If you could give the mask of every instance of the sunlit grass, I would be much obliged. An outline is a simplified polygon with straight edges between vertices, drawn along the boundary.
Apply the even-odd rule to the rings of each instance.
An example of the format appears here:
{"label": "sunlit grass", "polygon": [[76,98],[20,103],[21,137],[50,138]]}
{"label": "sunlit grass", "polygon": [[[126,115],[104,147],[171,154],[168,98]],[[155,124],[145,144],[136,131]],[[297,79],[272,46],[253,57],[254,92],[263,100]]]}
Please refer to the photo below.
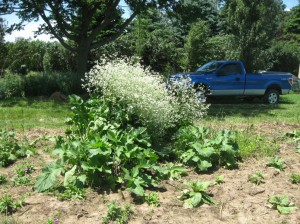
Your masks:
{"label": "sunlit grass", "polygon": [[262,122],[284,123],[293,124],[300,124],[300,94],[291,93],[287,95],[281,96],[281,100],[279,104],[273,105],[264,104],[264,103],[258,100],[253,102],[247,103],[239,99],[220,99],[212,103],[208,112],[208,116],[204,120],[199,122],[205,125],[212,125],[210,124],[219,125],[225,124],[230,125],[249,124],[249,125]]}
{"label": "sunlit grass", "polygon": [[70,113],[69,105],[66,103],[57,103],[53,101],[47,100],[30,99],[22,98],[14,98],[8,100],[0,101],[0,125],[1,129],[19,129],[42,128],[61,129],[65,127],[64,121]]}

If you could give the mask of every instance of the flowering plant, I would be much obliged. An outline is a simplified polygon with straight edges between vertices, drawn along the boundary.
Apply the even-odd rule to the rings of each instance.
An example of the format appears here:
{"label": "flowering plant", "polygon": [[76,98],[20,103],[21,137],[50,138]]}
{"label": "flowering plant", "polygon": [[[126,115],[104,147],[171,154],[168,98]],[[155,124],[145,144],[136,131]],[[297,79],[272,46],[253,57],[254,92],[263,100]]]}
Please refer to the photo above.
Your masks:
{"label": "flowering plant", "polygon": [[166,84],[160,75],[151,71],[149,67],[145,69],[142,65],[133,62],[127,58],[118,58],[111,60],[105,58],[92,68],[90,72],[86,74],[83,87],[91,94],[100,94],[106,100],[116,105],[121,105],[126,109],[128,116],[136,118],[141,125],[146,127],[152,136],[161,137],[165,135],[168,130],[178,127],[184,123],[190,123],[197,119],[202,118],[206,111],[208,106],[199,101],[195,90],[190,86],[178,84],[170,88],[166,88]]}

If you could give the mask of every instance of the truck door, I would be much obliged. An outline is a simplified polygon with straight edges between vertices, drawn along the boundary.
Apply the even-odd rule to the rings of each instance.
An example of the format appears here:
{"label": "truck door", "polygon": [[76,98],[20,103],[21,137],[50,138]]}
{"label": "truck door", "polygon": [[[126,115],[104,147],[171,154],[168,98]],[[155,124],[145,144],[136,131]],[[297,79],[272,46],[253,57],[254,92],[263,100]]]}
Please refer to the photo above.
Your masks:
{"label": "truck door", "polygon": [[229,64],[225,64],[216,71],[215,76],[211,81],[212,85],[210,86],[212,87],[211,91],[212,95],[242,95],[244,91],[245,76],[245,72],[244,71],[239,63],[227,63]]}

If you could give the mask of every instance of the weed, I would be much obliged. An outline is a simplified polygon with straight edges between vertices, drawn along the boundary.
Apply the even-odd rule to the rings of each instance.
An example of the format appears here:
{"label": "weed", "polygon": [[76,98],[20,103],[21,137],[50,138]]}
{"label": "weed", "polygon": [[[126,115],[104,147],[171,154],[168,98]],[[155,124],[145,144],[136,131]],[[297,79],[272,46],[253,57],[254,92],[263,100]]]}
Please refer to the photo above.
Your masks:
{"label": "weed", "polygon": [[290,179],[293,184],[300,184],[300,174],[294,173],[292,173]]}
{"label": "weed", "polygon": [[27,162],[26,162],[17,166],[17,168],[15,170],[16,175],[14,176],[13,181],[15,186],[27,185],[31,185],[32,183],[30,175],[33,171],[34,169],[33,165]]}
{"label": "weed", "polygon": [[156,207],[160,206],[160,203],[159,194],[155,192],[150,192],[152,193],[146,194],[144,195],[144,199],[147,203],[148,205]]}
{"label": "weed", "polygon": [[239,147],[240,151],[240,154],[242,158],[256,157],[273,156],[279,149],[279,147],[277,143],[273,141],[271,141],[266,137],[262,135],[253,135],[253,131],[252,129],[248,129],[244,131],[242,131],[237,133],[237,143]]}
{"label": "weed", "polygon": [[6,176],[5,176],[1,174],[0,175],[0,185],[3,184],[4,184],[8,181],[7,180]]}
{"label": "weed", "polygon": [[0,199],[0,213],[9,214],[13,212],[18,208],[23,206],[24,198],[18,201],[15,201],[13,200],[11,195],[7,194]]}
{"label": "weed", "polygon": [[61,214],[56,214],[54,215],[46,221],[46,224],[58,224],[59,223],[60,215]]}
{"label": "weed", "polygon": [[252,183],[256,184],[257,185],[261,185],[259,184],[264,183],[264,178],[263,174],[259,171],[256,171],[254,174],[249,177],[249,181]]}
{"label": "weed", "polygon": [[61,200],[84,200],[86,197],[86,190],[84,188],[80,188],[76,186],[72,185],[68,185],[63,192],[58,194],[58,199]]}
{"label": "weed", "polygon": [[185,182],[185,185],[189,186],[192,189],[183,189],[180,196],[176,197],[180,200],[183,200],[184,202],[184,208],[192,208],[200,206],[203,204],[215,204],[215,202],[211,196],[206,192],[211,183],[207,182]]}
{"label": "weed", "polygon": [[278,157],[273,157],[275,158],[270,158],[268,162],[267,161],[267,166],[275,168],[277,170],[282,171],[286,168],[284,160]]}
{"label": "weed", "polygon": [[102,220],[104,224],[108,224],[112,222],[118,223],[121,224],[127,224],[130,218],[133,214],[133,211],[129,205],[125,205],[124,208],[120,206],[118,202],[114,201],[106,206],[108,209],[107,216],[102,217]]}
{"label": "weed", "polygon": [[269,198],[268,201],[270,203],[274,206],[275,210],[276,208],[280,214],[285,214],[285,215],[289,214],[294,210],[298,208],[294,205],[294,204],[290,202],[288,196],[282,195],[284,196],[274,196]]}
{"label": "weed", "polygon": [[215,177],[215,183],[216,185],[220,185],[220,184],[224,183],[224,175],[219,175]]}

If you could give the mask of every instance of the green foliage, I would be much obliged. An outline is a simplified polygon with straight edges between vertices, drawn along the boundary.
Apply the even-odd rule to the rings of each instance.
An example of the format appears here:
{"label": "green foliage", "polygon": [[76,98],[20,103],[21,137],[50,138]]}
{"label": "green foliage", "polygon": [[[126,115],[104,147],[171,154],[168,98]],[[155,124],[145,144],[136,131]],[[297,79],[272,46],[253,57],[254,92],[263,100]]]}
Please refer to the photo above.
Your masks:
{"label": "green foliage", "polygon": [[294,173],[292,173],[290,177],[290,179],[291,183],[296,184],[300,184],[300,174]]}
{"label": "green foliage", "polygon": [[30,175],[33,171],[34,169],[33,165],[27,162],[20,164],[16,167],[15,172],[16,175],[14,176],[13,181],[15,186],[27,185],[31,185],[32,184]]}
{"label": "green foliage", "polygon": [[280,214],[288,215],[289,214],[294,210],[298,208],[294,205],[294,204],[290,202],[288,196],[282,195],[284,196],[273,196],[268,199],[268,202],[272,204],[273,205],[275,209],[277,209]]}
{"label": "green foliage", "polygon": [[269,67],[269,59],[265,52],[270,46],[270,42],[275,36],[279,26],[280,21],[282,20],[283,10],[282,1],[276,0],[267,0],[263,1],[257,0],[252,1],[236,0],[229,1],[226,1],[223,13],[226,22],[224,24],[228,34],[232,34],[234,38],[232,44],[232,50],[237,52],[235,58],[230,59],[238,59],[243,61],[246,66],[247,72],[251,72],[255,70],[263,70]]}
{"label": "green foliage", "polygon": [[55,214],[45,222],[47,223],[45,224],[58,224],[59,223],[60,215],[61,214]]}
{"label": "green foliage", "polygon": [[220,175],[216,176],[215,180],[215,184],[219,185],[223,183],[224,183],[224,175]]}
{"label": "green foliage", "polygon": [[35,190],[38,192],[42,192],[47,190],[51,188],[55,183],[57,179],[57,175],[64,171],[63,167],[61,165],[52,163],[42,169],[42,174],[41,174],[38,176],[37,176],[35,184]]}
{"label": "green foliage", "polygon": [[202,21],[197,23],[193,24],[186,38],[185,50],[187,54],[187,62],[188,62],[187,66],[188,70],[195,70],[202,65],[208,62],[208,55],[210,54],[210,50],[208,44],[208,40],[210,36],[210,31],[207,25]]}
{"label": "green foliage", "polygon": [[57,137],[56,144],[53,154],[57,156],[59,160],[54,164],[50,164],[44,168],[42,174],[38,176],[35,187],[38,192],[47,190],[54,186],[57,179],[57,175],[64,174],[64,187],[72,185],[79,187],[87,185],[92,186],[105,186],[113,189],[117,186],[123,185],[137,195],[144,196],[144,188],[156,185],[159,180],[162,176],[164,171],[158,164],[158,156],[155,151],[151,148],[150,139],[145,128],[134,128],[126,123],[126,113],[119,111],[115,108],[110,109],[103,99],[92,98],[85,102],[79,97],[71,96],[72,108],[72,116],[68,121],[70,128],[67,132],[67,138]]}
{"label": "green foliage", "polygon": [[19,97],[24,96],[24,82],[23,78],[19,75],[10,73],[8,73],[3,76],[5,77],[0,77],[0,99],[8,98],[13,97]]}
{"label": "green foliage", "polygon": [[78,187],[74,185],[70,185],[66,186],[62,193],[60,193],[57,195],[59,200],[84,200],[86,197],[86,190],[83,188]]}
{"label": "green foliage", "polygon": [[130,206],[128,205],[123,206],[125,207],[120,206],[118,202],[114,201],[107,205],[108,210],[107,215],[103,217],[102,216],[102,221],[104,224],[115,223],[123,224],[127,224],[131,217],[134,213]]}
{"label": "green foliage", "polygon": [[8,131],[0,130],[0,167],[5,167],[13,163],[18,159],[24,157],[30,153],[26,147],[21,147],[18,141],[15,137],[15,133],[12,131],[6,132]]}
{"label": "green foliage", "polygon": [[208,205],[214,204],[216,203],[207,191],[208,187],[210,186],[210,182],[185,182],[185,185],[189,186],[192,189],[186,189],[182,190],[181,195],[177,197],[179,200],[183,200],[184,202],[184,208],[194,208],[200,206],[204,204],[210,204]]}
{"label": "green foliage", "polygon": [[285,30],[285,35],[290,38],[292,38],[298,41],[299,43],[300,39],[300,27],[299,23],[300,15],[300,5],[293,7],[289,13],[288,19],[286,21],[284,25]]}
{"label": "green foliage", "polygon": [[106,57],[101,64],[95,66],[86,76],[86,80],[84,85],[88,92],[92,94],[102,95],[106,102],[111,103],[126,112],[129,122],[134,125],[138,125],[146,127],[152,138],[156,140],[163,139],[166,135],[175,130],[180,126],[187,123],[191,123],[196,119],[201,119],[206,113],[208,106],[200,102],[197,97],[195,90],[190,86],[183,88],[181,84],[173,87],[171,91],[166,88],[166,85],[161,76],[150,71],[150,68],[145,68],[129,59],[118,59],[108,60]]}
{"label": "green foliage", "polygon": [[276,142],[272,141],[271,141],[266,137],[262,135],[257,135],[253,134],[253,130],[251,128],[245,129],[247,130],[237,132],[236,136],[236,140],[240,150],[240,155],[244,158],[255,157],[260,158],[258,157],[273,156],[279,150],[279,146]]}
{"label": "green foliage", "polygon": [[175,180],[179,179],[183,176],[187,176],[188,174],[186,170],[183,166],[182,164],[175,164],[171,162],[167,163],[166,164],[166,168],[165,172],[166,172],[165,176],[170,180]]}
{"label": "green foliage", "polygon": [[26,75],[28,70],[29,71],[43,71],[43,63],[42,65],[43,58],[44,53],[45,55],[46,46],[47,46],[46,42],[40,41],[39,40],[31,41],[30,39],[18,38],[15,43],[10,43],[9,48],[8,57],[10,61],[9,67],[8,68],[15,73]]}
{"label": "green foliage", "polygon": [[271,71],[278,71],[289,72],[297,76],[298,74],[299,65],[300,57],[300,52],[299,43],[298,43],[294,41],[279,41],[277,40],[272,42],[272,45],[270,49],[269,48],[270,60],[272,61],[272,65],[270,68]]}
{"label": "green foliage", "polygon": [[144,199],[147,203],[147,204],[151,206],[156,207],[160,206],[160,201],[159,194],[155,192],[152,192],[148,194],[147,193],[144,195]]}
{"label": "green foliage", "polygon": [[22,200],[14,201],[11,195],[7,194],[4,194],[0,200],[0,213],[9,214],[10,214],[16,210],[17,208],[22,207],[23,207],[24,198],[20,199]]}
{"label": "green foliage", "polygon": [[5,184],[7,181],[7,179],[5,175],[0,174],[0,185],[3,184]]}
{"label": "green foliage", "polygon": [[277,157],[272,158],[271,157],[267,163],[267,166],[273,167],[277,170],[282,171],[286,168],[284,160],[276,156]]}
{"label": "green foliage", "polygon": [[257,171],[249,177],[249,181],[252,183],[256,184],[257,185],[261,185],[259,184],[264,183],[264,178],[263,174],[259,171]]}
{"label": "green foliage", "polygon": [[233,168],[237,166],[238,153],[238,149],[235,140],[235,134],[227,130],[212,133],[208,128],[195,126],[188,126],[180,129],[177,135],[176,139],[175,148],[175,152],[180,160],[185,164],[190,166],[194,168],[198,171],[206,171],[210,168],[224,166],[228,168]]}

